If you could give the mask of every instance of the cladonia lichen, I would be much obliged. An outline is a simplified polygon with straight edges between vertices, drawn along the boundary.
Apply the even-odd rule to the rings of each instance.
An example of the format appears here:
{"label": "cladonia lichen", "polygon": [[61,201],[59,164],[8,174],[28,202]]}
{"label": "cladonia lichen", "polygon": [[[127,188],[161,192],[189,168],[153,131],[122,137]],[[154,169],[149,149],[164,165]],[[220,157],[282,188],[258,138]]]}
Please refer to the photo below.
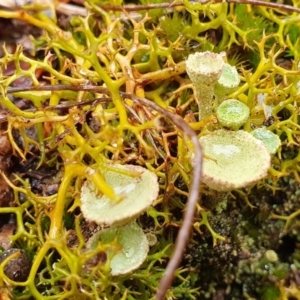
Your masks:
{"label": "cladonia lichen", "polygon": [[203,167],[203,181],[211,188],[218,191],[228,191],[239,188],[248,186],[253,183],[258,181],[266,176],[270,165],[270,155],[262,142],[256,139],[250,134],[244,131],[230,131],[221,129],[200,138],[200,142],[203,148],[204,153],[207,158],[204,160]]}
{"label": "cladonia lichen", "polygon": [[134,222],[132,222],[123,226],[108,228],[100,231],[91,237],[87,244],[87,250],[95,249],[100,242],[102,246],[108,245],[106,252],[107,257],[109,258],[108,262],[112,275],[115,276],[126,274],[131,272],[138,268],[146,259],[149,249],[149,245],[147,237],[139,226]]}
{"label": "cladonia lichen", "polygon": [[206,51],[207,52],[191,54],[186,61],[186,67],[187,73],[194,85],[196,93],[196,97],[198,102],[199,112],[199,121],[206,117],[210,116],[212,112],[212,102],[214,94],[214,86],[217,82],[221,75],[224,65],[224,63],[222,55]]}
{"label": "cladonia lichen", "polygon": [[84,216],[87,220],[96,222],[97,224],[110,226],[118,224],[119,225],[124,224],[136,218],[148,208],[157,199],[159,188],[156,175],[146,169],[139,166],[129,165],[121,165],[115,164],[106,169],[103,170],[103,175],[107,183],[113,188],[116,195],[122,199],[116,203],[112,201],[107,196],[100,194],[92,182],[86,181],[83,185],[81,191],[81,210]]}

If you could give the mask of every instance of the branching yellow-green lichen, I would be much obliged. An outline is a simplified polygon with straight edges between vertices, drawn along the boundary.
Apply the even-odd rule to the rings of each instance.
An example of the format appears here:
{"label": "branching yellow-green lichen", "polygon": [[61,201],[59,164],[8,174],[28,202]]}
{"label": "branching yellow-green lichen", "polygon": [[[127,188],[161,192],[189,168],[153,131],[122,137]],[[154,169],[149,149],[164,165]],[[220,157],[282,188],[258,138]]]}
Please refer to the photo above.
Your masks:
{"label": "branching yellow-green lichen", "polygon": [[[6,178],[14,192],[16,207],[0,208],[0,213],[16,214],[17,230],[12,238],[14,242],[21,242],[36,254],[28,280],[17,285],[26,287],[20,297],[33,297],[39,299],[69,299],[97,295],[101,298],[109,296],[113,299],[139,299],[142,293],[148,299],[152,297],[164,270],[162,262],[170,256],[172,239],[166,240],[170,225],[179,226],[183,220],[171,218],[179,210],[183,210],[191,178],[191,163],[192,153],[190,145],[172,124],[159,118],[157,113],[121,97],[120,91],[151,99],[161,106],[181,115],[202,136],[219,127],[213,114],[199,123],[195,117],[197,108],[191,83],[185,76],[185,60],[189,54],[199,50],[226,51],[228,61],[235,61],[241,48],[246,49],[239,60],[252,57],[251,65],[244,64],[240,67],[241,85],[230,97],[239,99],[250,108],[250,117],[243,130],[250,131],[255,127],[261,127],[266,120],[263,108],[258,106],[257,99],[260,93],[266,94],[266,104],[272,107],[273,123],[267,128],[281,137],[282,145],[288,149],[299,144],[300,125],[298,120],[299,108],[298,82],[300,78],[298,69],[299,45],[298,33],[299,17],[294,13],[274,12],[267,7],[256,8],[240,4],[236,5],[225,3],[203,4],[185,1],[178,11],[162,16],[162,10],[156,10],[151,21],[146,13],[138,22],[131,18],[125,22],[115,17],[119,13],[105,12],[90,1],[87,6],[92,14],[85,18],[73,18],[68,31],[60,29],[56,23],[40,13],[32,15],[26,12],[0,11],[0,17],[23,20],[43,30],[43,34],[39,40],[34,41],[37,46],[42,45],[46,52],[44,60],[29,58],[19,46],[12,55],[4,47],[4,56],[0,59],[1,71],[10,63],[15,63],[16,69],[12,76],[1,76],[1,104],[10,112],[7,131],[15,154],[25,161],[30,154],[32,144],[38,148],[41,156],[38,166],[48,165],[62,171],[61,183],[57,194],[49,197],[34,194],[27,180]],[[68,233],[64,221],[66,209],[75,214],[80,204],[79,198],[80,186],[85,178],[93,180],[100,190],[114,201],[115,196],[112,190],[103,180],[101,169],[111,159],[121,163],[134,162],[145,166],[158,175],[161,192],[155,206],[149,210],[147,216],[158,238],[158,243],[151,249],[148,261],[135,274],[112,279],[105,264],[97,266],[86,272],[84,266],[88,259],[105,250],[102,246],[87,254],[82,252],[85,242],[81,230],[82,218],[76,214],[73,226],[79,239],[78,246],[70,248],[67,243]],[[30,79],[35,87],[40,83],[35,74],[38,69],[44,71],[51,85],[61,84],[74,86],[91,84],[108,87],[109,95],[84,91],[67,91],[33,92],[29,95],[22,91],[13,95],[31,100],[34,111],[21,111],[8,97],[9,86],[19,78],[24,76]],[[292,172],[299,181],[300,151],[292,157],[286,158],[282,147],[273,158],[269,177],[275,190],[278,178]],[[188,274],[188,269],[176,272],[177,284],[169,293],[168,297],[179,297],[184,294],[195,300],[199,291],[185,287],[187,280],[181,272]],[[199,203],[199,213],[193,227],[198,231],[204,224],[212,235],[214,243],[224,238],[211,227],[206,213]],[[86,116],[91,113],[102,129],[96,134],[86,122]],[[294,58],[291,69],[285,69],[278,62],[286,53]],[[59,115],[57,105],[78,103],[78,107],[70,108],[63,115]],[[271,216],[288,222],[287,226],[300,215],[297,211],[289,216]],[[110,98],[107,102],[81,105],[85,100],[104,97]],[[36,127],[38,134],[38,141],[29,138],[25,128]],[[22,148],[14,139],[14,131],[18,131],[25,142]],[[20,62],[25,62],[30,66],[26,71],[21,68]],[[92,176],[90,171],[100,167],[99,171]],[[47,135],[47,125],[52,129],[52,133]],[[47,106],[55,107],[49,111]],[[4,282],[9,282],[4,276]]]}

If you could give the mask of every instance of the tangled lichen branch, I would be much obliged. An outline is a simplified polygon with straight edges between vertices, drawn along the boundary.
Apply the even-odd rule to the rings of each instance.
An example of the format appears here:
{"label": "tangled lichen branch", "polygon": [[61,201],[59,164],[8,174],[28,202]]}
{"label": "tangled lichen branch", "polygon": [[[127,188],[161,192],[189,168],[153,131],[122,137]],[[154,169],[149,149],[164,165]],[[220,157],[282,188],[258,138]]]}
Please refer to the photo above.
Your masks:
{"label": "tangled lichen branch", "polygon": [[[160,282],[155,299],[158,300],[163,300],[167,291],[171,287],[175,272],[179,265],[184,251],[189,239],[190,233],[193,223],[196,207],[196,203],[198,202],[200,189],[202,162],[202,153],[198,138],[196,134],[182,118],[150,101],[146,99],[140,98],[128,93],[119,92],[123,99],[130,99],[146,107],[151,108],[162,114],[163,116],[167,118],[182,131],[185,136],[191,139],[194,147],[194,157],[193,161],[194,169],[191,178],[192,178],[188,200],[186,206],[182,224],[176,240],[174,252],[167,266],[163,277]],[[17,88],[9,88],[6,92],[11,93],[22,91],[37,90],[57,91],[62,90],[70,90],[96,92],[110,94],[109,90],[103,87],[87,86],[74,86],[60,85],[48,86],[44,86]],[[93,101],[98,101],[94,99]]]}

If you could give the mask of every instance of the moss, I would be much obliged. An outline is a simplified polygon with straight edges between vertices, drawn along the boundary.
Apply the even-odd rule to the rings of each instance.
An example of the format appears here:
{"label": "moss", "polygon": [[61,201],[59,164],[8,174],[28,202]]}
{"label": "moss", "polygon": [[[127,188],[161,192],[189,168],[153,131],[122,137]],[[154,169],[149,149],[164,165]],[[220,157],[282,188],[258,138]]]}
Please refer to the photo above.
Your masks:
{"label": "moss", "polygon": [[[257,299],[265,297],[282,297],[282,284],[287,287],[296,279],[291,279],[294,272],[290,264],[297,263],[297,250],[295,246],[297,239],[292,231],[283,236],[281,235],[285,222],[259,217],[265,210],[270,211],[275,199],[281,199],[285,197],[280,190],[273,195],[263,190],[253,189],[248,196],[255,208],[243,207],[239,194],[233,193],[236,197],[235,201],[227,201],[227,208],[220,213],[216,209],[209,219],[215,231],[226,237],[226,242],[218,242],[217,246],[213,247],[209,231],[203,229],[200,242],[198,237],[194,236],[194,240],[186,256],[187,263],[201,272],[201,276],[195,284],[201,286],[201,299],[211,299],[219,294],[223,295],[224,299],[242,299],[246,294],[250,297]],[[269,253],[273,253],[278,258],[270,260]],[[284,179],[279,182],[284,185]],[[290,250],[288,254],[286,246]],[[264,207],[270,205],[269,209]],[[226,291],[231,291],[227,295]]]}
{"label": "moss", "polygon": [[174,42],[179,38],[183,28],[184,28],[184,20],[185,19],[180,16],[179,12],[175,12],[172,16],[167,16],[169,15],[160,18],[159,26],[162,30],[163,32],[166,36],[166,38],[172,42]]}

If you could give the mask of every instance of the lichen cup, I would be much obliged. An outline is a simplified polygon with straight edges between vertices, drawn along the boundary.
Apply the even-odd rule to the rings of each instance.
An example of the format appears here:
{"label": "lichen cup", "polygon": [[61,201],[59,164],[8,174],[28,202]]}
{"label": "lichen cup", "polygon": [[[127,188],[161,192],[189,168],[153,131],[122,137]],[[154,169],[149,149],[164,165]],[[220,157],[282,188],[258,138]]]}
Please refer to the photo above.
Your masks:
{"label": "lichen cup", "polygon": [[227,95],[235,91],[235,89],[239,86],[240,82],[239,74],[238,73],[236,67],[232,66],[227,63],[225,63],[220,77],[214,87],[214,92],[216,99],[216,106],[217,106],[224,101],[226,95]]}
{"label": "lichen cup", "polygon": [[217,117],[217,118],[220,124],[224,127],[229,128],[233,130],[238,130],[247,120],[249,116],[250,112],[249,108],[243,103],[237,100],[233,99],[229,99],[224,101],[218,106],[216,113]]}
{"label": "lichen cup", "polygon": [[222,129],[216,131],[211,134],[201,137],[199,140],[202,147],[205,158],[203,164],[203,182],[209,187],[214,190],[221,191],[229,191],[248,186],[258,181],[266,176],[270,165],[271,158],[267,149],[261,141],[255,138],[250,134],[242,130],[236,131],[231,131]]}
{"label": "lichen cup", "polygon": [[121,201],[115,202],[113,201],[106,196],[100,193],[91,181],[86,181],[83,185],[81,191],[81,210],[85,219],[104,226],[121,225],[128,223],[130,220],[134,220],[150,206],[151,206],[158,196],[159,188],[157,176],[152,172],[142,167],[133,165],[123,165],[115,164],[110,166],[102,171],[104,177],[107,184],[113,188],[116,195],[121,197]]}
{"label": "lichen cup", "polygon": [[186,61],[186,70],[189,77],[194,85],[196,93],[196,97],[198,101],[199,111],[199,121],[211,115],[212,111],[212,102],[214,95],[214,86],[217,82],[221,75],[224,65],[223,55],[219,54],[208,51],[204,52],[199,52],[189,55]]}
{"label": "lichen cup", "polygon": [[116,276],[122,275],[130,273],[140,267],[147,257],[149,249],[149,245],[148,240],[142,229],[138,226],[136,222],[131,222],[131,223],[121,226],[104,229],[93,235],[87,243],[86,248],[92,250],[96,248],[99,242],[104,246],[108,244],[106,254],[109,259],[110,269],[111,275]]}

